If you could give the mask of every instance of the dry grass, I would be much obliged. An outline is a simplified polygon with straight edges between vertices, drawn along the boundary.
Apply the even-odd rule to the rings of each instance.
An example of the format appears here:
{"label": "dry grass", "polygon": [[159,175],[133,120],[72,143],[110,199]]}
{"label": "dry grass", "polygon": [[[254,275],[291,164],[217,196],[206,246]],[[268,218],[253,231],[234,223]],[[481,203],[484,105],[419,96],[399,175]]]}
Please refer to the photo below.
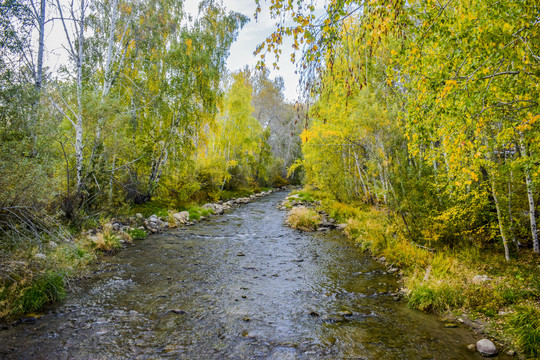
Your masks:
{"label": "dry grass", "polygon": [[291,227],[301,230],[306,231],[315,231],[321,221],[321,216],[315,210],[302,206],[298,207],[291,209],[288,215],[288,221]]}

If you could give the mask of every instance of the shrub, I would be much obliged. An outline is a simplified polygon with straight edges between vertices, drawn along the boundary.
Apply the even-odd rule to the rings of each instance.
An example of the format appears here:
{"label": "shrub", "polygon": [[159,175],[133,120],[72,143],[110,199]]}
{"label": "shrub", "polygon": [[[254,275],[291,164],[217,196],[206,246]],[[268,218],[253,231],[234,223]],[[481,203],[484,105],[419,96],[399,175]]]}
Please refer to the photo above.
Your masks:
{"label": "shrub", "polygon": [[312,231],[316,230],[321,220],[321,216],[315,211],[306,207],[301,206],[292,209],[289,214],[288,217],[289,224],[294,228],[306,231]]}

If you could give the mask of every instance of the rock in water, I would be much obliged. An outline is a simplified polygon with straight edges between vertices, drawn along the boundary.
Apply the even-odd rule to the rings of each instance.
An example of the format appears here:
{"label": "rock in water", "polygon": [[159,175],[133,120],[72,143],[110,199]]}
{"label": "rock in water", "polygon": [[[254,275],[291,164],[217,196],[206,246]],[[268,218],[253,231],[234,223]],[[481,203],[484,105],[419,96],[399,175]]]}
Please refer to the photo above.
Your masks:
{"label": "rock in water", "polygon": [[493,342],[488,339],[480,339],[476,344],[477,351],[483,356],[489,357],[490,356],[494,356],[499,352],[493,343]]}

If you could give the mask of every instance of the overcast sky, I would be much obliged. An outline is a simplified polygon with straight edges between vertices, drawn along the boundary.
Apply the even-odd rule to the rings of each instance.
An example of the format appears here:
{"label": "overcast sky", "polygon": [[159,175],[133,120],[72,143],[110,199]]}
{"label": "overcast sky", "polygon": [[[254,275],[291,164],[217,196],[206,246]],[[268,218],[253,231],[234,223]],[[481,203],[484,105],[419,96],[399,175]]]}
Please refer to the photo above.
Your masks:
{"label": "overcast sky", "polygon": [[[275,28],[275,20],[270,18],[268,8],[270,4],[264,0],[260,0],[263,10],[256,22],[253,16],[256,8],[255,0],[223,0],[224,6],[229,10],[239,12],[249,17],[250,20],[240,32],[236,42],[232,45],[227,63],[229,69],[233,71],[244,68],[245,66],[254,67],[258,59],[253,54],[258,44],[264,41],[268,35],[272,33]],[[282,76],[285,84],[285,97],[291,101],[297,100],[298,96],[297,86],[299,81],[299,77],[295,72],[295,65],[290,62],[291,44],[290,40],[284,40],[283,53],[278,64],[280,69],[275,71],[271,66],[274,61],[272,56],[266,56],[267,66],[271,71],[271,77]],[[186,0],[184,4],[187,11],[192,14],[196,14],[199,0]]]}

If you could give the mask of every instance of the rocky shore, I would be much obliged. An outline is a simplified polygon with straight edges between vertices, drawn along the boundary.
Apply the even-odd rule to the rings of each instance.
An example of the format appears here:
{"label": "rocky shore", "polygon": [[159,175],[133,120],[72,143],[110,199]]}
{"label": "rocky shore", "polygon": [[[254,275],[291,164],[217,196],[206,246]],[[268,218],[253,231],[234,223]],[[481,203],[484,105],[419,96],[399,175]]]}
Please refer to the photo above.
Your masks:
{"label": "rocky shore", "polygon": [[[97,241],[99,234],[106,232],[112,233],[120,237],[120,243],[124,243],[129,242],[129,234],[135,231],[143,231],[147,234],[153,234],[160,233],[166,230],[174,228],[194,225],[198,222],[208,220],[208,217],[200,216],[199,219],[191,219],[188,211],[172,212],[174,211],[168,210],[168,217],[161,217],[155,214],[145,217],[140,212],[132,216],[121,219],[113,219],[108,223],[99,228],[93,228],[82,234],[93,241]],[[203,209],[209,210],[209,213],[213,215],[221,215],[226,211],[245,204],[249,203],[255,199],[269,195],[274,192],[287,189],[287,187],[279,187],[281,188],[272,189],[254,194],[247,197],[242,197],[225,201],[220,201],[213,203],[207,203],[202,206]]]}

